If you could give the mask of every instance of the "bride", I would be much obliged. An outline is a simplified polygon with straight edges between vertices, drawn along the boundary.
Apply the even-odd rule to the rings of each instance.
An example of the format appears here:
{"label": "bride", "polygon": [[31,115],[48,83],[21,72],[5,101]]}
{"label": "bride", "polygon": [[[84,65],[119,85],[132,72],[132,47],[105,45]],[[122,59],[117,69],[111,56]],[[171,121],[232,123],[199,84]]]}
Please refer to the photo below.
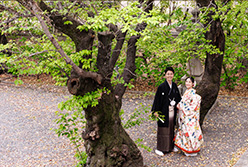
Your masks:
{"label": "bride", "polygon": [[201,128],[199,122],[201,96],[199,96],[193,88],[194,84],[194,78],[190,77],[187,77],[185,83],[187,89],[184,94],[181,101],[178,103],[177,107],[179,110],[178,123],[179,121],[179,127],[176,133],[175,138],[175,146],[173,151],[175,152],[179,151],[179,149],[183,151],[186,156],[196,156],[199,151],[200,151],[200,147],[203,142],[203,140]]}

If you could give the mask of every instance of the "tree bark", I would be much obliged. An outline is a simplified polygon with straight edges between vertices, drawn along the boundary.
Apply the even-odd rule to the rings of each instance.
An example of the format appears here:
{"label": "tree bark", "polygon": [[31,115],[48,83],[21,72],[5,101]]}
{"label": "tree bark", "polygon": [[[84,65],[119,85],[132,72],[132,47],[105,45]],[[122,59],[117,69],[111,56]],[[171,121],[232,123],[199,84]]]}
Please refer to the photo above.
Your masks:
{"label": "tree bark", "polygon": [[125,40],[126,32],[122,33],[120,29],[117,33],[116,39],[117,41],[116,45],[114,49],[111,57],[110,60],[109,65],[110,63],[110,70],[112,70],[112,72],[115,65],[117,60],[118,60],[121,50],[123,46],[123,44]]}
{"label": "tree bark", "polygon": [[[224,35],[220,20],[219,19],[215,20],[212,19],[212,15],[214,15],[214,13],[210,11],[211,12],[207,15],[209,16],[208,22],[205,26],[210,23],[210,29],[205,35],[206,39],[211,40],[210,44],[211,44],[217,48],[222,52],[224,52],[221,54],[211,54],[207,53],[207,56],[205,62],[205,69],[204,74],[202,80],[199,84],[196,89],[199,94],[202,98],[201,108],[200,115],[200,124],[202,125],[205,117],[206,115],[217,99],[220,86],[220,79],[222,67],[224,53],[225,44],[225,35]],[[217,7],[214,1],[207,1],[197,0],[197,3],[202,7]]]}
{"label": "tree bark", "polygon": [[112,32],[111,32],[105,31],[107,32],[99,32],[98,35],[98,51],[97,62],[96,67],[97,65],[98,73],[99,73],[105,78],[110,80],[113,69],[110,69],[110,64],[109,64],[111,53],[112,40],[113,40],[115,36],[114,36]]}
{"label": "tree bark", "polygon": [[[116,88],[115,89],[115,93],[120,99],[124,95],[126,88],[125,84],[128,84],[132,78],[136,77],[135,73],[136,67],[135,63],[137,47],[136,44],[138,40],[140,37],[140,35],[135,35],[137,36],[131,36],[128,42],[128,47],[127,51],[126,62],[123,74],[122,73],[121,78],[123,78],[125,83],[123,84],[117,84]],[[154,0],[147,0],[145,3],[146,5],[144,9],[145,12],[149,12],[153,8],[153,4]],[[138,24],[135,30],[138,32],[139,32],[143,31],[146,27],[147,26],[146,23],[140,23],[142,24]],[[144,3],[144,0],[139,0],[139,3]]]}
{"label": "tree bark", "polygon": [[[123,78],[125,83],[129,83],[130,80],[135,77],[135,73],[134,75],[136,68],[135,63],[136,51],[136,47],[137,49],[136,43],[138,39],[141,36],[132,36],[128,42],[128,47],[127,51],[126,62],[123,74],[122,73],[121,78]],[[125,92],[126,88],[127,87],[123,84],[118,84],[115,89],[116,95],[121,98]]]}
{"label": "tree bark", "polygon": [[248,71],[247,68],[248,70],[248,59],[244,57],[244,59],[243,57],[241,61],[242,65],[243,66],[245,66],[241,68],[241,71],[246,72]]}
{"label": "tree bark", "polygon": [[[4,63],[0,63],[0,74],[6,73],[8,70],[8,68],[6,64]],[[6,38],[5,34],[1,34],[1,31],[0,34],[0,44],[6,45],[8,42],[7,38]],[[0,52],[3,52],[1,53],[11,55],[11,52],[8,50],[0,50]]]}

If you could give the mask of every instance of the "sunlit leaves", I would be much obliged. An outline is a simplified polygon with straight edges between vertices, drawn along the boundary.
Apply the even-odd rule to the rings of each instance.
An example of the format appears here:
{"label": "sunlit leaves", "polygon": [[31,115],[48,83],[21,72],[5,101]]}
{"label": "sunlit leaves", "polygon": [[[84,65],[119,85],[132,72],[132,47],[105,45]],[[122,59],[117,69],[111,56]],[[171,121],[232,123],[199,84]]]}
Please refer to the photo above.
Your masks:
{"label": "sunlit leaves", "polygon": [[[142,8],[138,7],[138,2],[136,1],[134,2],[129,4],[129,5],[122,8],[108,8],[99,12],[99,14],[93,17],[87,17],[86,22],[84,25],[80,25],[77,29],[83,30],[94,29],[92,30],[99,31],[104,31],[109,30],[108,28],[108,24],[112,24],[116,25],[124,32],[128,31],[129,36],[136,35],[139,33],[135,30],[137,24],[145,23],[150,24],[160,24],[159,19],[150,18],[148,13],[144,12]],[[155,12],[157,11],[153,11],[154,16],[156,13],[156,17],[161,17]]]}
{"label": "sunlit leaves", "polygon": [[82,66],[83,69],[89,69],[93,67],[91,67],[93,59],[85,59],[84,56],[86,55],[90,55],[92,51],[90,50],[83,50],[75,53],[70,54],[70,57],[75,64],[79,66],[80,63],[84,64]]}
{"label": "sunlit leaves", "polygon": [[[223,13],[221,16],[221,20],[223,21],[222,25],[225,32],[226,33],[225,52],[224,60],[223,61],[224,73],[222,76],[222,81],[221,85],[226,87],[227,88],[232,89],[239,83],[237,82],[243,83],[247,83],[248,74],[247,73],[239,80],[238,81],[239,77],[238,78],[237,74],[240,69],[240,68],[244,68],[241,63],[242,59],[248,58],[248,51],[247,46],[248,42],[247,41],[248,33],[247,28],[248,30],[248,23],[247,8],[248,2],[246,1],[241,2],[243,3],[237,3],[231,2],[225,7],[219,9],[223,11]],[[224,13],[224,11],[228,11],[229,12]]]}
{"label": "sunlit leaves", "polygon": [[143,122],[147,120],[147,118],[145,118],[142,116],[140,115],[144,115],[149,113],[150,111],[150,109],[146,106],[145,106],[141,103],[140,102],[138,109],[137,108],[130,114],[128,119],[123,123],[123,127],[127,129],[137,125],[141,125]]}
{"label": "sunlit leaves", "polygon": [[142,141],[143,143],[143,139],[139,138],[134,142],[138,145],[138,146],[148,151],[149,152],[151,152],[153,149],[141,143]]}
{"label": "sunlit leaves", "polygon": [[65,21],[64,24],[66,25],[73,24],[71,21]]}
{"label": "sunlit leaves", "polygon": [[23,81],[19,79],[16,79],[14,82],[15,85],[19,85],[23,84]]}
{"label": "sunlit leaves", "polygon": [[105,94],[109,94],[109,90],[105,90],[107,89],[105,88],[101,89],[96,90],[98,91],[90,92],[87,93],[83,96],[72,96],[71,98],[64,102],[61,102],[58,107],[59,107],[60,110],[67,110],[72,111],[76,110],[78,112],[82,112],[83,110],[84,109],[88,107],[96,107],[94,106],[98,105],[98,100],[101,99],[102,94],[107,93]]}

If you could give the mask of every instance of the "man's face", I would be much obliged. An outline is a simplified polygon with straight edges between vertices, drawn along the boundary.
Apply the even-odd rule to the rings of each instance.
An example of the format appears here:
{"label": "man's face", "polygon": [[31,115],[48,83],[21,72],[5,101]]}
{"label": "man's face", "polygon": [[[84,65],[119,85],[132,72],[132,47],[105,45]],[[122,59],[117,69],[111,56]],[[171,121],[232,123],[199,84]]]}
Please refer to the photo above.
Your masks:
{"label": "man's face", "polygon": [[174,73],[171,71],[167,71],[165,75],[167,81],[172,81],[173,77],[174,77]]}

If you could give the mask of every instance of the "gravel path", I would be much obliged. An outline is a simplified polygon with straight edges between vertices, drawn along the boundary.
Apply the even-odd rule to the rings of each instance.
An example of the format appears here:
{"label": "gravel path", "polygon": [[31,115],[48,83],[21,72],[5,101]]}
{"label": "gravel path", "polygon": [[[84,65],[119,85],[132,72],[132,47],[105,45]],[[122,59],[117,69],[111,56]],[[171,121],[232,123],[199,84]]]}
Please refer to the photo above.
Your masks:
{"label": "gravel path", "polygon": [[68,140],[64,138],[60,138],[50,129],[56,127],[56,123],[52,121],[55,119],[55,112],[57,109],[58,103],[63,100],[63,96],[60,94],[45,92],[41,90],[36,90],[12,87],[0,85],[0,133],[1,131],[0,139],[0,167],[32,167],[45,166],[49,167],[62,166],[74,166],[74,148],[68,144]]}
{"label": "gravel path", "polygon": [[[20,166],[27,167],[39,166],[54,167],[75,166],[74,149],[69,143],[67,138],[58,137],[51,129],[56,127],[56,124],[52,121],[56,118],[54,113],[57,109],[58,103],[62,101],[67,94],[50,91],[45,91],[42,89],[34,89],[12,86],[4,84],[0,84],[0,141],[0,167],[16,167]],[[155,155],[153,151],[149,152],[145,149],[141,148],[145,164],[150,167],[175,166],[218,166],[222,167],[231,166],[242,154],[248,147],[248,98],[226,97],[218,97],[218,102],[217,106],[207,117],[203,126],[204,142],[201,153],[196,157],[186,157],[180,153],[169,153],[162,157]],[[145,123],[140,126],[136,126],[127,130],[133,139],[143,138],[143,144],[147,145],[153,150],[156,146],[156,122],[149,120],[146,113],[141,116],[146,119]],[[126,97],[123,101],[123,108],[125,112],[123,117],[126,118],[135,112],[135,107],[139,111],[150,110],[152,99],[150,98],[143,99],[137,98],[132,99]],[[140,104],[146,107],[140,107]]]}

